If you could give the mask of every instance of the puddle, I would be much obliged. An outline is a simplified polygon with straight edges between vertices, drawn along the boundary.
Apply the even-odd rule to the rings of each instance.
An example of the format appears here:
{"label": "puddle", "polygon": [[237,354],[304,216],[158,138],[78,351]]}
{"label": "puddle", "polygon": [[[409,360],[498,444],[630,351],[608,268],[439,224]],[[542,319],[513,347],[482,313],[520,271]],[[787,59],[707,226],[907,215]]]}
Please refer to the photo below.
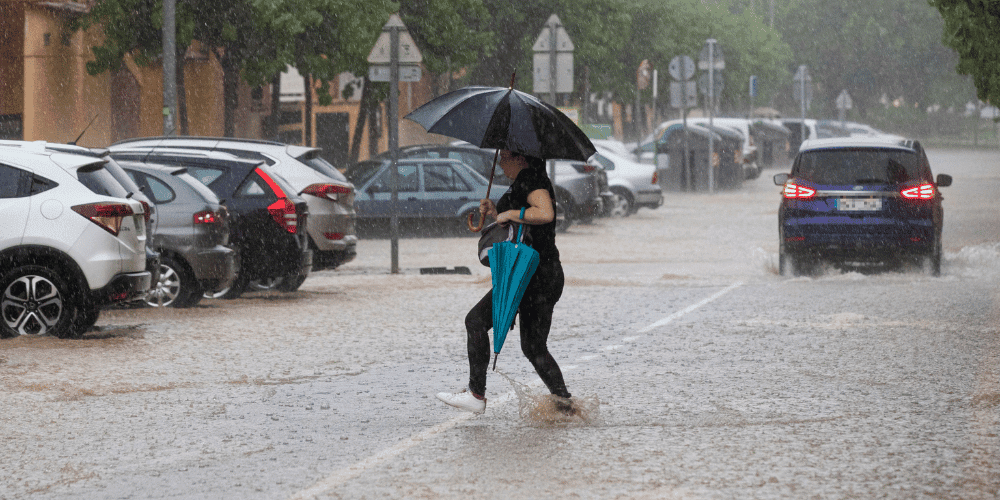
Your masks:
{"label": "puddle", "polygon": [[521,419],[531,425],[542,426],[560,424],[598,425],[602,422],[600,418],[600,400],[595,396],[574,396],[571,400],[571,409],[567,412],[563,399],[548,393],[534,393],[528,386],[513,379],[503,372],[497,371],[511,386],[517,399],[518,413]]}

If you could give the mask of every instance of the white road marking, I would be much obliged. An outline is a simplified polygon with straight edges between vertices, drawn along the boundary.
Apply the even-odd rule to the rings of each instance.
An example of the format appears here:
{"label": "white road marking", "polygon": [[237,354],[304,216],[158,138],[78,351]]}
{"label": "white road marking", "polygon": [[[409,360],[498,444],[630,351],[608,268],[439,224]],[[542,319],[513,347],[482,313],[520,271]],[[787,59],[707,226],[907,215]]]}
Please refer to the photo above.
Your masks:
{"label": "white road marking", "polygon": [[[474,416],[472,413],[463,413],[451,419],[412,436],[387,449],[381,451],[348,467],[338,470],[311,486],[292,495],[288,500],[306,500],[314,498],[329,491],[358,476],[367,470],[382,464],[425,441],[452,428]],[[742,282],[737,282],[701,301],[639,330],[640,334],[669,323],[717,299],[742,285]],[[494,399],[488,401],[492,404],[503,404],[513,399],[515,394],[512,390]],[[584,355],[577,359],[581,361],[589,361],[599,356],[593,355]],[[615,350],[624,347],[620,345],[605,346],[604,350]],[[625,341],[630,342],[639,337],[625,337]],[[569,365],[564,370],[576,369],[576,365]]]}
{"label": "white road marking", "polygon": [[640,330],[639,333],[645,333],[657,328],[665,325],[717,299],[742,285],[742,282],[735,282],[726,288],[701,301],[662,319]]}

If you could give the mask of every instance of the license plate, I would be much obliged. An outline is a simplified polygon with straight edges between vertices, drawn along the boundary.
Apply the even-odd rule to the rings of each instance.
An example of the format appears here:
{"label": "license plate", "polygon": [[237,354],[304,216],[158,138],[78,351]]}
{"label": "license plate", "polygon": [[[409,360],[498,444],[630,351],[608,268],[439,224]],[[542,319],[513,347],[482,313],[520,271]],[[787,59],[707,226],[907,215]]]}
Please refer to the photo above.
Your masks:
{"label": "license plate", "polygon": [[877,211],[882,209],[882,198],[838,198],[836,201],[836,209],[842,211]]}

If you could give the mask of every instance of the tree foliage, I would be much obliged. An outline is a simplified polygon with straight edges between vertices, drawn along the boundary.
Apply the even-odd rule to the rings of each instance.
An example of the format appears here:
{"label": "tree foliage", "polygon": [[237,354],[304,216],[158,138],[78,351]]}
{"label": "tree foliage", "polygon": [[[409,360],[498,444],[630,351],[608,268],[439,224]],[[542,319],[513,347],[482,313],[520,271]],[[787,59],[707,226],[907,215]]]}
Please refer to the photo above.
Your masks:
{"label": "tree foliage", "polygon": [[958,73],[972,76],[980,100],[996,104],[1000,103],[1000,0],[929,0],[930,4],[938,9],[944,21],[943,42],[957,52],[960,58],[956,68]]}

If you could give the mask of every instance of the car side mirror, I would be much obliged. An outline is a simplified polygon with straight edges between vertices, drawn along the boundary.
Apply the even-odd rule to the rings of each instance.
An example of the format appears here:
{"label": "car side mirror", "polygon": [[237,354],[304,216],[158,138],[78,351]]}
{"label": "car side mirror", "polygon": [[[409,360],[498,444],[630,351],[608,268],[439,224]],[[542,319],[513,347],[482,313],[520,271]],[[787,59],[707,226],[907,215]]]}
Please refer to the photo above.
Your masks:
{"label": "car side mirror", "polygon": [[951,176],[946,174],[938,174],[936,180],[936,185],[939,187],[946,187],[951,185],[953,180]]}
{"label": "car side mirror", "polygon": [[774,175],[773,180],[776,185],[783,186],[787,182],[790,177],[788,173],[780,173]]}

